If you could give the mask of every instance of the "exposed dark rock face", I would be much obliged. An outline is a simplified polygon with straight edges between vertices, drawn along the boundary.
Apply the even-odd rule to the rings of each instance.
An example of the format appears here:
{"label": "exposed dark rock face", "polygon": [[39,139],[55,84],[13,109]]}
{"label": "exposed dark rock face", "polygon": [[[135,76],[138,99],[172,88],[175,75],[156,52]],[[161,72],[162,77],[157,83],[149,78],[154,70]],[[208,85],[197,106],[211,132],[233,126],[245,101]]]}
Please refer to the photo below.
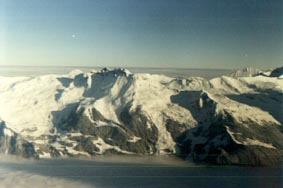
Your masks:
{"label": "exposed dark rock face", "polygon": [[[187,139],[185,139],[182,145],[182,151],[188,153],[188,157],[194,160],[194,161],[225,165],[251,165],[255,166],[264,165],[275,165],[282,162],[283,152],[283,136],[278,125],[268,124],[263,126],[259,126],[253,122],[248,121],[244,124],[237,122],[229,113],[225,112],[214,119],[209,126],[200,126],[195,129],[191,129],[187,134]],[[269,143],[269,145],[261,144],[262,143]],[[251,142],[255,140],[258,142]],[[270,136],[266,136],[267,133]]]}
{"label": "exposed dark rock face", "polygon": [[136,109],[136,111],[132,112],[129,111],[129,109],[125,109],[125,110],[121,112],[120,117],[121,121],[127,126],[130,132],[135,136],[141,138],[137,143],[137,145],[131,145],[131,149],[138,151],[145,154],[149,153],[153,154],[157,152],[155,147],[157,142],[158,136],[158,131],[155,125],[154,124],[146,114],[139,109]]}
{"label": "exposed dark rock face", "polygon": [[6,127],[5,122],[0,122],[0,149],[1,153],[12,154],[21,156],[27,158],[38,158],[38,156],[34,149],[34,145],[32,143],[28,142],[25,140],[19,135],[8,128]]}
{"label": "exposed dark rock face", "polygon": [[[96,145],[98,144],[93,144],[93,140],[100,138],[107,144],[115,147],[116,146],[122,150],[130,153],[147,154],[152,154],[156,153],[156,144],[158,137],[158,131],[154,124],[150,120],[143,112],[138,109],[133,112],[129,112],[128,107],[121,112],[120,116],[121,122],[124,124],[119,124],[107,119],[94,108],[92,110],[92,122],[89,118],[82,114],[72,114],[71,117],[77,117],[74,118],[62,127],[58,126],[58,130],[70,132],[80,133],[83,135],[79,137],[70,137],[71,140],[74,140],[79,143],[78,151],[82,150],[85,151],[91,155],[95,155],[95,154],[100,152],[99,148]],[[114,153],[124,153],[118,150],[117,149]],[[131,141],[134,137],[139,139]],[[88,135],[87,139],[84,135]],[[145,126],[149,125],[150,127]]]}
{"label": "exposed dark rock face", "polygon": [[270,77],[279,77],[283,75],[283,67],[280,67],[275,69],[271,72]]}

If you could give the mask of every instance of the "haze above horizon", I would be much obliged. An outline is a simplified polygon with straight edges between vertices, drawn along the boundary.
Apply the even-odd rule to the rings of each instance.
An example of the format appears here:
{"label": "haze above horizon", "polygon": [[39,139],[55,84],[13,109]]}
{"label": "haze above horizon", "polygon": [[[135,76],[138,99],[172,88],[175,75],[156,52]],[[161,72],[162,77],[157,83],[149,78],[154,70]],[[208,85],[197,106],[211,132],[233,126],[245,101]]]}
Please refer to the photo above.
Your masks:
{"label": "haze above horizon", "polygon": [[12,1],[6,0],[0,0],[0,65],[43,66],[89,66],[102,67],[106,66],[113,67],[159,67],[232,69],[246,67],[268,68],[282,66],[283,55],[283,2],[279,0],[213,0],[177,0],[173,1],[169,0],[110,0],[106,1],[94,0],[83,0],[79,1],[73,0],[31,0],[27,1],[17,0]]}

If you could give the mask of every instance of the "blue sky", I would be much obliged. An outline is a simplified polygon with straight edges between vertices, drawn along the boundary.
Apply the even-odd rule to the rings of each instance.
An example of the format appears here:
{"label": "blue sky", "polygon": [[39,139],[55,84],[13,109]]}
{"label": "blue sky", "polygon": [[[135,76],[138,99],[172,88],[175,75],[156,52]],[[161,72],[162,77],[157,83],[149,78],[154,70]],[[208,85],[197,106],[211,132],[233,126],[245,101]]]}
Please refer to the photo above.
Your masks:
{"label": "blue sky", "polygon": [[283,4],[281,0],[140,0],[24,0],[0,0],[0,65],[55,66],[87,66],[150,67],[209,68],[237,68],[251,66],[262,68],[281,66],[283,58]]}

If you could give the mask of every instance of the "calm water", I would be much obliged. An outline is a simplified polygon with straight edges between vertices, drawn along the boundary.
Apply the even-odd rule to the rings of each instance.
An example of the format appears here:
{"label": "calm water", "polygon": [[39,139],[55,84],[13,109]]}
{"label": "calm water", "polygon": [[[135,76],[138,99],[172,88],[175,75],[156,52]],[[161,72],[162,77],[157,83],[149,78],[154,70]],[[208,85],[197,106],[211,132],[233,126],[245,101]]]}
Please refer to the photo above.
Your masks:
{"label": "calm water", "polygon": [[135,188],[139,187],[144,188],[170,188],[177,187],[200,188],[278,188],[283,186],[282,168],[276,167],[223,167],[197,165],[175,159],[168,157],[145,157],[101,158],[93,160],[76,160],[58,159],[34,161],[23,161],[7,159],[0,159],[0,187],[10,187],[8,188],[23,187],[27,188],[29,187],[38,188],[53,187],[61,188],[65,187],[70,188],[86,188],[90,187],[107,188]]}
{"label": "calm water", "polygon": [[[102,67],[29,67],[21,66],[23,67],[5,66],[0,66],[0,76],[37,76],[47,74],[65,74],[75,69],[79,69],[83,71],[98,70],[102,69]],[[233,71],[229,70],[213,69],[187,69],[159,68],[128,68],[131,72],[136,73],[143,73],[162,74],[173,77],[188,77],[195,76],[202,77],[210,79],[211,78],[217,77],[222,75],[226,75]]]}

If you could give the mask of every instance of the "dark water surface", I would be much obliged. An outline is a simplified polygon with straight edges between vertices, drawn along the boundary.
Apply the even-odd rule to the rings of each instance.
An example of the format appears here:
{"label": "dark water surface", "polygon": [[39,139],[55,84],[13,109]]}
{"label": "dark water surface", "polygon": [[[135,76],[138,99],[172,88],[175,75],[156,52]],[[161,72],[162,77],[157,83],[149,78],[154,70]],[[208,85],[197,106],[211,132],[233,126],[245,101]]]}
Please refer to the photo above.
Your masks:
{"label": "dark water surface", "polygon": [[26,185],[25,187],[29,187],[28,185],[32,185],[31,187],[83,187],[120,188],[133,188],[137,187],[146,188],[170,188],[177,187],[200,188],[278,188],[283,186],[283,167],[244,167],[222,166],[213,166],[197,165],[175,159],[168,157],[119,157],[117,158],[101,157],[94,160],[55,159],[34,161],[17,161],[1,160],[0,165],[0,187],[19,187],[17,183]]}

